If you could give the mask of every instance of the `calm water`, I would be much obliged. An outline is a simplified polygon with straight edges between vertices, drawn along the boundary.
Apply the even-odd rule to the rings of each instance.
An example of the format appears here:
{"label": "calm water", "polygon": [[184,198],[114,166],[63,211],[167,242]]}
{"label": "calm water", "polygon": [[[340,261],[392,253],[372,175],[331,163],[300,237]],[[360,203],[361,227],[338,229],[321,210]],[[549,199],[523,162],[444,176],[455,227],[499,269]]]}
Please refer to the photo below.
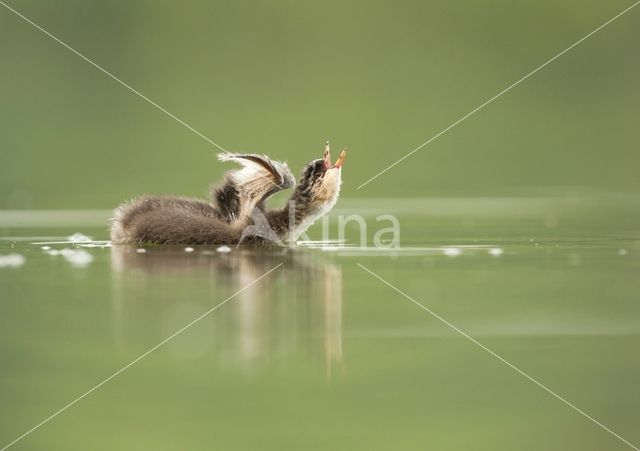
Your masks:
{"label": "calm water", "polygon": [[363,269],[361,264],[636,446],[640,445],[640,362],[637,355],[640,344],[640,210],[635,200],[614,197],[585,200],[514,199],[343,202],[335,214],[362,212],[367,218],[369,241],[378,226],[374,216],[385,211],[396,214],[401,224],[401,248],[380,251],[356,245],[355,223],[347,228],[346,243],[306,245],[291,249],[262,249],[170,248],[109,247],[100,242],[70,244],[67,237],[77,231],[101,241],[107,238],[104,226],[21,227],[5,222],[0,243],[0,307],[0,447],[7,444],[214,307],[220,306],[10,448],[18,450],[333,449],[487,449],[623,450],[631,448]]}

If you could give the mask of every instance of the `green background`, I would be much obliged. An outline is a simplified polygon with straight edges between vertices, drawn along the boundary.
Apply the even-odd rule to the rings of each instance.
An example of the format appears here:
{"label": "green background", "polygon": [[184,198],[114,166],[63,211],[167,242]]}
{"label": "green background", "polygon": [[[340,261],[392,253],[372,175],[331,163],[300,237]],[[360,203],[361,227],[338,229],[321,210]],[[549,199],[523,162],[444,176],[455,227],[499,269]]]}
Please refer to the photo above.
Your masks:
{"label": "green background", "polygon": [[[106,210],[141,192],[201,195],[227,168],[214,159],[218,149],[0,5],[0,208],[44,211],[0,211],[0,341],[0,447],[4,447],[223,300],[227,303],[15,444],[10,450],[282,449],[389,450],[621,450],[639,446],[640,388],[638,274],[640,267],[640,217],[638,135],[640,5],[627,13],[359,191],[356,187],[631,5],[630,1],[290,2],[47,1],[9,0],[11,6],[228,150],[265,153],[288,162],[295,172],[320,153],[328,138],[336,151],[348,144],[342,197],[333,212],[329,238],[340,239],[339,216],[360,213],[367,223],[366,243],[358,243],[358,222],[346,227],[346,240],[268,249],[235,248],[223,253],[211,247],[152,247],[141,253],[134,247],[68,241],[74,231],[107,240]],[[614,432],[618,439],[364,270],[364,266]],[[376,221],[379,214],[395,214],[401,224],[400,248],[372,248],[373,234],[390,223]],[[233,294],[280,263],[279,269],[240,295]],[[67,257],[75,252],[86,253],[82,266]],[[23,261],[13,268],[5,263],[12,253]],[[312,239],[321,239],[320,221],[309,233]]]}
{"label": "green background", "polygon": [[[117,1],[83,1],[13,1],[8,4],[228,150],[265,153],[288,162],[296,174],[306,161],[320,156],[323,142],[330,138],[335,150],[347,144],[350,150],[344,172],[343,197],[519,195],[550,193],[637,192],[640,186],[637,145],[640,92],[640,63],[637,57],[640,10],[633,9],[363,189],[355,187],[631,5],[629,1],[461,1],[402,1],[338,2],[252,1],[217,2]],[[6,9],[0,6],[0,209],[109,208],[141,192],[199,195],[226,169],[215,160],[216,148]]]}

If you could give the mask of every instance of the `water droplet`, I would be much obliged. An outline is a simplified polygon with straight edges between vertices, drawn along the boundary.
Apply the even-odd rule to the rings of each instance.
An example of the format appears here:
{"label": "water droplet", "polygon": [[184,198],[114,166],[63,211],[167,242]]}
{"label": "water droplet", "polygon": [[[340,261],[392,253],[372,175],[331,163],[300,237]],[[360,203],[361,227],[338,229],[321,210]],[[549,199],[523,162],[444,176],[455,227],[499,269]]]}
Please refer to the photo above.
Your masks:
{"label": "water droplet", "polygon": [[92,238],[85,235],[79,232],[76,232],[68,237],[68,240],[72,242],[87,242],[92,241]]}
{"label": "water droplet", "polygon": [[457,248],[445,248],[443,251],[445,255],[453,257],[456,256],[460,255],[462,253],[461,249]]}
{"label": "water droplet", "polygon": [[25,257],[16,253],[12,253],[7,255],[0,255],[0,268],[5,267],[18,267],[23,265],[26,261]]}
{"label": "water droplet", "polygon": [[504,252],[504,250],[500,248],[492,248],[490,249],[489,250],[489,254],[493,256],[499,256],[503,254]]}

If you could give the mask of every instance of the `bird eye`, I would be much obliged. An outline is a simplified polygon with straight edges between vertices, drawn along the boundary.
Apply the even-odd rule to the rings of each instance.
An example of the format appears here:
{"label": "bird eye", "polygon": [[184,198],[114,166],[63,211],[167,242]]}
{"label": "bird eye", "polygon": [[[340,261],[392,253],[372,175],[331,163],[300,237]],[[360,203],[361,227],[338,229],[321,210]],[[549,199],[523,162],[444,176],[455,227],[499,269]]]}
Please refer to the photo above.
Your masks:
{"label": "bird eye", "polygon": [[325,172],[323,160],[314,160],[309,163],[306,167],[302,176],[305,184],[310,187],[313,186],[323,179]]}

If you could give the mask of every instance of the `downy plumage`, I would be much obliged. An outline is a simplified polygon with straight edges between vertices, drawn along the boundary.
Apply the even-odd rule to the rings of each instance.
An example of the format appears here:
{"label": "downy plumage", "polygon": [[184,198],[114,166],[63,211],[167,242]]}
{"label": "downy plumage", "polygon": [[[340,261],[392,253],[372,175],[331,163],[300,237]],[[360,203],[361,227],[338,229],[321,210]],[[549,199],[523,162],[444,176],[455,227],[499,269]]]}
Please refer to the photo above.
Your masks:
{"label": "downy plumage", "polygon": [[[342,151],[335,165],[331,161],[328,142],[322,159],[313,160],[304,167],[297,186],[294,177],[285,163],[272,160],[264,155],[251,154],[223,153],[218,156],[219,160],[239,163],[241,168],[226,173],[222,184],[212,189],[211,200],[204,200],[173,196],[141,196],[119,206],[114,212],[111,229],[112,244],[144,243],[163,244],[243,244],[293,241],[297,239],[312,223],[330,210],[337,201],[341,183],[341,169],[346,150]],[[272,194],[290,188],[295,188],[286,206],[278,209],[266,209],[265,202]]]}

